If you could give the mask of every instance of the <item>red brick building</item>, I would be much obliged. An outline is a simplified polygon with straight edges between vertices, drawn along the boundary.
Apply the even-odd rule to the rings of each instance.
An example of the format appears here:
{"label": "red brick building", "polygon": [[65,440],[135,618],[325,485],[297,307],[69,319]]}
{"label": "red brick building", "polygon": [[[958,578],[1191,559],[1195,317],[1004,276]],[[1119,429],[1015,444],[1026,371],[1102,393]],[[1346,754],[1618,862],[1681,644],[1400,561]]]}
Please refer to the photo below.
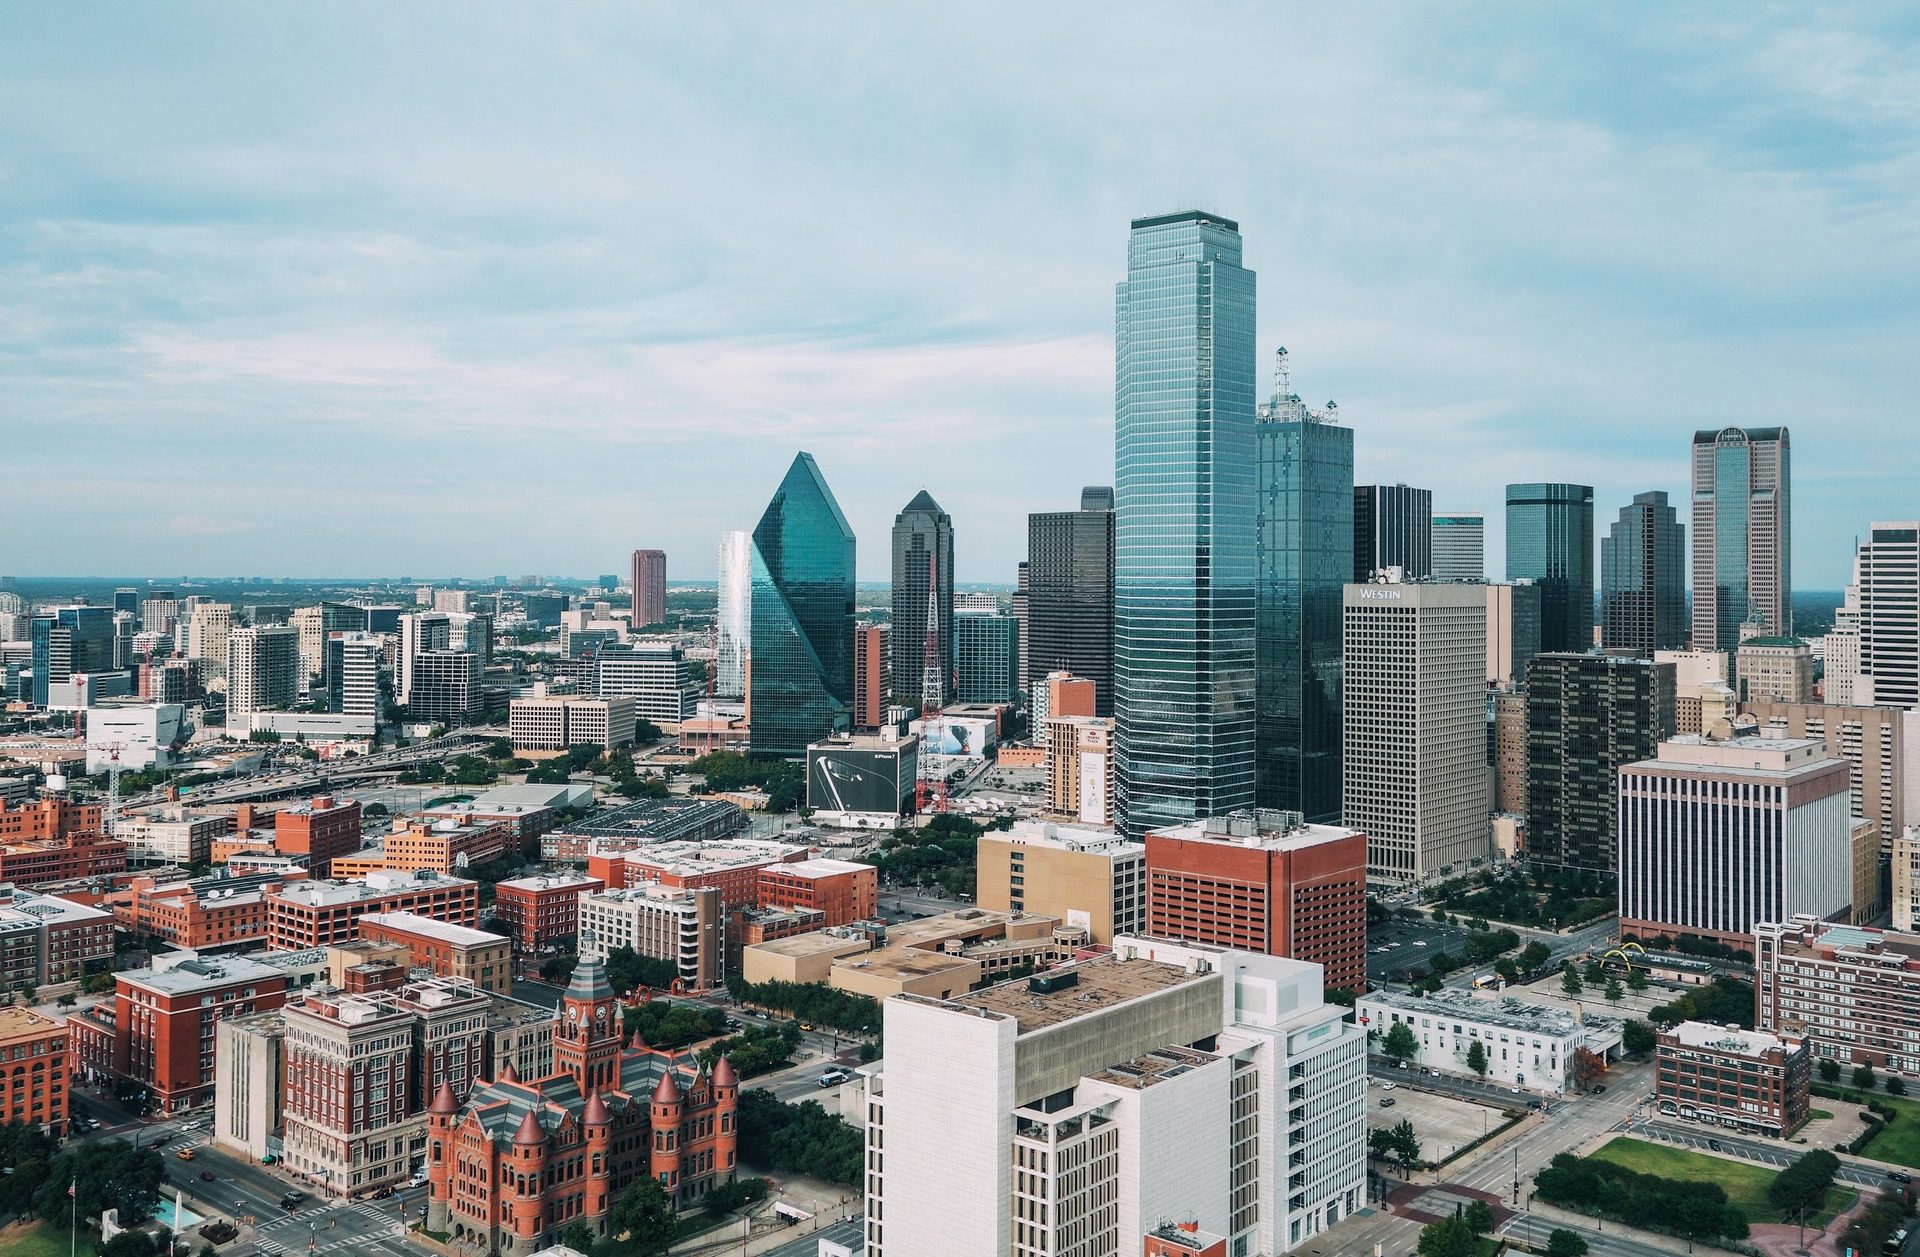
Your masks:
{"label": "red brick building", "polygon": [[358,918],[371,913],[407,912],[458,925],[477,926],[479,915],[478,882],[420,871],[410,874],[377,873],[352,883],[316,879],[293,883],[263,891],[268,917],[268,948],[272,950],[298,950],[351,941],[359,937]]}
{"label": "red brick building", "polygon": [[877,867],[833,859],[815,858],[763,867],[758,874],[757,906],[770,909],[814,909],[823,914],[823,927],[835,927],[873,918],[877,910]]}
{"label": "red brick building", "polygon": [[569,944],[577,935],[579,897],[606,888],[598,877],[575,874],[558,874],[506,880],[496,883],[495,916],[510,928],[514,947],[523,952],[536,952]]}
{"label": "red brick building", "polygon": [[506,994],[511,986],[511,940],[501,935],[405,912],[367,913],[359,917],[360,936],[365,941],[405,946],[413,966],[426,968],[438,976],[464,980],[486,992]]}
{"label": "red brick building", "polygon": [[855,627],[854,650],[854,697],[851,724],[856,731],[877,730],[885,720],[888,694],[890,689],[889,625],[861,624]]}
{"label": "red brick building", "polygon": [[136,878],[124,894],[115,896],[113,913],[123,927],[137,935],[151,935],[188,949],[219,949],[266,938],[267,934],[267,908],[263,889],[214,891],[204,898],[191,882],[160,884],[152,877]]}
{"label": "red brick building", "polygon": [[599,1236],[607,1235],[609,1209],[622,1191],[639,1176],[652,1176],[679,1203],[688,1205],[736,1174],[738,1086],[732,1067],[723,1057],[709,1076],[692,1057],[624,1047],[618,1002],[599,961],[587,960],[576,967],[564,998],[564,1019],[555,1033],[553,1075],[522,1082],[507,1070],[460,1102],[450,1087],[440,1087],[428,1109],[428,1230],[449,1233],[452,1251],[520,1257],[552,1244],[563,1227],[582,1220]]}
{"label": "red brick building", "polygon": [[1236,948],[1322,964],[1327,988],[1364,991],[1366,944],[1366,840],[1364,834],[1343,827],[1301,824],[1297,814],[1265,810],[1238,813],[1146,834],[1147,934],[1156,937]]}
{"label": "red brick building", "polygon": [[669,888],[687,890],[714,887],[720,889],[723,911],[754,906],[758,903],[760,871],[774,865],[798,862],[808,857],[808,848],[790,844],[739,839],[712,841],[665,842],[621,851],[591,850],[587,862],[587,874],[601,879],[608,889],[628,889],[653,881]]}
{"label": "red brick building", "polygon": [[66,1023],[49,1019],[24,1008],[0,1008],[0,1122],[23,1122],[60,1138],[66,1134],[71,1066],[70,1033]]}
{"label": "red brick building", "polygon": [[62,797],[47,797],[23,804],[10,811],[4,801],[0,801],[0,843],[41,842],[82,834],[98,835],[103,830],[103,809],[100,805],[78,803]]}
{"label": "red brick building", "polygon": [[350,854],[361,847],[361,805],[356,801],[338,803],[330,796],[317,796],[310,803],[281,810],[274,817],[274,842],[280,854],[307,856],[310,873],[317,878],[327,877],[333,857]]}
{"label": "red brick building", "polygon": [[153,968],[117,973],[114,1004],[97,1006],[68,1018],[76,1069],[99,1080],[123,1080],[146,1092],[147,1100],[156,1111],[175,1112],[213,1101],[216,1026],[220,1020],[280,1008],[285,1002],[287,979],[282,970],[240,957],[207,958],[184,950],[156,957]]}

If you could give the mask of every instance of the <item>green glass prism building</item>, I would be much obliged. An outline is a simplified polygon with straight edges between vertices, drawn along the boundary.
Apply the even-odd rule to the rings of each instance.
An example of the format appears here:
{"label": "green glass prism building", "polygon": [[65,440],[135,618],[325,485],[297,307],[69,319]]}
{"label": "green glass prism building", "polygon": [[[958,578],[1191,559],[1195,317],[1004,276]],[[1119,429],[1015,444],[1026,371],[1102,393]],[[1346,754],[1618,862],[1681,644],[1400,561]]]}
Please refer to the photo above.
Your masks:
{"label": "green glass prism building", "polygon": [[1286,386],[1285,349],[1281,349],[1276,394],[1257,422],[1257,740],[1256,793],[1259,806],[1298,811],[1314,822],[1337,820],[1341,809],[1343,585],[1352,577],[1355,551],[1354,443],[1352,430],[1333,422],[1331,405],[1326,414],[1310,412]]}
{"label": "green glass prism building", "polygon": [[853,694],[855,537],[811,454],[799,453],[755,529],[752,537],[748,686],[751,752],[757,756],[803,758],[808,744],[849,728]]}
{"label": "green glass prism building", "polygon": [[1509,581],[1528,579],[1541,587],[1541,652],[1586,652],[1594,647],[1595,610],[1593,491],[1590,486],[1559,483],[1519,483],[1506,486],[1506,576]]}
{"label": "green glass prism building", "polygon": [[1243,266],[1238,224],[1212,213],[1189,211],[1132,221],[1126,278],[1116,289],[1115,710],[1117,823],[1127,836],[1252,806],[1255,798],[1255,560],[1252,522],[1255,512],[1255,276]]}

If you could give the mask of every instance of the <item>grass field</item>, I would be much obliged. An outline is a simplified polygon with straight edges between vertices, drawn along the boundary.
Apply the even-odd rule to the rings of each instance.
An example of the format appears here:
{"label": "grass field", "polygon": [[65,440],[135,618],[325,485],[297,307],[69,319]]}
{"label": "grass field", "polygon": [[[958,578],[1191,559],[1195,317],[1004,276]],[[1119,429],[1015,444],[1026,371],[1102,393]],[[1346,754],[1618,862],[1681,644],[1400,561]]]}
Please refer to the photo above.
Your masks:
{"label": "grass field", "polygon": [[[9,1257],[70,1257],[70,1236],[65,1229],[42,1222],[19,1226],[0,1227],[0,1252]],[[81,1257],[93,1257],[97,1250],[90,1236],[81,1235],[77,1250]]]}
{"label": "grass field", "polygon": [[1896,1115],[1896,1119],[1862,1150],[1861,1155],[1910,1168],[1920,1169],[1920,1102],[1879,1092],[1870,1094],[1850,1089],[1822,1086],[1823,1093],[1854,1103],[1866,1103],[1869,1099],[1892,1110]]}
{"label": "grass field", "polygon": [[[1726,1193],[1730,1202],[1741,1206],[1751,1224],[1794,1221],[1781,1216],[1767,1200],[1767,1188],[1776,1175],[1771,1169],[1620,1136],[1593,1154],[1592,1159],[1616,1164],[1635,1171],[1683,1181],[1717,1183]],[[1838,1187],[1830,1189],[1821,1214],[1807,1218],[1808,1226],[1820,1225],[1850,1205],[1855,1198],[1854,1191]]]}

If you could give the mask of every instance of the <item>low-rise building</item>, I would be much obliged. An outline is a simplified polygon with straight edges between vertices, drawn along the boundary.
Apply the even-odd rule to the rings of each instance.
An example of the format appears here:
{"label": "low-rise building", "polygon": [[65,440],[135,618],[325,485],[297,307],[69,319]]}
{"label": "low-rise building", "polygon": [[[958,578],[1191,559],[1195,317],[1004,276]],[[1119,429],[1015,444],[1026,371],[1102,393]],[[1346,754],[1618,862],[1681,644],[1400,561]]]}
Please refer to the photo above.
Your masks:
{"label": "low-rise building", "polygon": [[109,971],[114,953],[114,915],[109,911],[60,896],[14,892],[11,887],[0,886],[0,955],[0,978],[10,989],[74,981],[89,974]]}
{"label": "low-rise building", "polygon": [[150,936],[192,950],[219,950],[257,942],[268,937],[268,910],[263,886],[231,887],[207,886],[203,880],[162,883],[152,877],[139,877],[115,900],[113,914],[124,928],[137,936]]}
{"label": "low-rise building", "polygon": [[607,749],[631,746],[635,740],[636,718],[635,700],[630,696],[590,697],[567,695],[515,698],[510,701],[510,733],[515,753],[535,758],[555,756],[575,746],[597,746]]}
{"label": "low-rise building", "polygon": [[274,839],[276,850],[283,855],[306,857],[307,865],[315,878],[326,878],[330,871],[330,861],[336,856],[351,854],[361,846],[361,808],[357,801],[340,802],[329,796],[318,796],[306,803],[282,809],[274,815]]}
{"label": "low-rise building", "polygon": [[919,738],[911,735],[902,737],[890,731],[868,734],[842,734],[809,745],[806,750],[806,800],[821,824],[852,828],[893,828],[914,812],[918,772]]}
{"label": "low-rise building", "polygon": [[19,1007],[0,1008],[0,1061],[8,1062],[0,1071],[0,1123],[20,1122],[58,1138],[66,1136],[71,1066],[70,1034],[67,1024]]}
{"label": "low-rise building", "polygon": [[339,879],[363,877],[372,872],[410,873],[424,870],[448,875],[498,859],[514,850],[513,831],[508,824],[476,818],[465,818],[406,823],[387,834],[379,846],[334,858],[332,876]]}
{"label": "low-rise building", "polygon": [[644,799],[568,822],[541,838],[541,859],[551,862],[587,860],[591,849],[597,845],[614,852],[658,843],[714,841],[736,833],[747,826],[746,816],[737,805],[708,799],[675,798],[665,799]]}
{"label": "low-rise building", "polygon": [[1786,921],[1760,923],[1754,933],[1756,1029],[1788,1039],[1805,1039],[1815,1059],[1833,1059],[1847,1067],[1862,1064],[1909,1075],[1920,1074],[1920,934],[1829,923],[1808,915]]}
{"label": "low-rise building", "polygon": [[724,910],[758,905],[760,871],[776,865],[799,862],[809,857],[807,846],[769,841],[747,840],[656,842],[639,847],[601,838],[588,853],[587,871],[613,889],[655,883],[671,889],[719,888]]}
{"label": "low-rise building", "polygon": [[537,875],[498,882],[495,887],[494,915],[509,928],[514,946],[527,953],[561,948],[577,938],[580,896],[606,889],[600,878],[574,873]]}
{"label": "low-rise building", "polygon": [[561,815],[557,808],[550,806],[487,800],[487,795],[469,802],[443,804],[421,810],[416,816],[423,822],[450,821],[505,824],[509,827],[513,849],[530,854],[537,849],[536,845],[540,837],[560,823]]}
{"label": "low-rise building", "polygon": [[839,926],[873,918],[877,910],[878,870],[873,865],[826,858],[810,858],[763,867],[759,872],[755,906],[762,909],[797,909],[818,911],[825,926]]}
{"label": "low-rise building", "polygon": [[1118,935],[1146,932],[1146,845],[1117,836],[1111,830],[1041,822],[1017,821],[1009,830],[982,833],[976,843],[976,899],[981,908],[998,912],[1032,912],[1086,928],[1094,943],[1109,944]]}
{"label": "low-rise building", "polygon": [[349,941],[358,937],[357,919],[371,913],[406,912],[460,925],[477,926],[479,911],[478,882],[423,871],[410,874],[373,873],[360,882],[349,883],[318,879],[295,883],[265,893],[268,922],[268,947],[279,950],[308,948]]}
{"label": "low-rise building", "polygon": [[651,883],[633,887],[612,888],[579,897],[579,956],[603,961],[612,950],[625,946],[638,955],[674,963],[679,978],[689,989],[704,990],[719,986],[725,957],[725,908],[718,887],[672,887]]}
{"label": "low-rise building", "polygon": [[1357,1020],[1367,1031],[1374,1053],[1380,1053],[1395,1024],[1407,1024],[1419,1046],[1411,1064],[1458,1076],[1474,1076],[1467,1060],[1473,1044],[1478,1041],[1487,1056],[1487,1080],[1553,1095],[1563,1094],[1574,1083],[1574,1054],[1582,1048],[1605,1061],[1618,1058],[1625,1026],[1621,1020],[1589,1014],[1578,1015],[1560,1008],[1446,988],[1424,998],[1389,990],[1366,993],[1356,1002]]}
{"label": "low-rise building", "polygon": [[222,814],[196,813],[177,806],[162,809],[143,817],[121,819],[117,829],[116,837],[127,845],[129,860],[141,864],[159,863],[184,866],[209,861],[213,842],[231,832],[232,818]]}
{"label": "low-rise building", "polygon": [[78,832],[43,840],[0,842],[0,881],[23,886],[40,886],[125,872],[128,863],[126,844],[94,833]]}
{"label": "low-rise building", "polygon": [[1736,1130],[1781,1139],[1791,1136],[1810,1116],[1811,1057],[1805,1042],[1788,1042],[1773,1034],[1687,1020],[1659,1034],[1656,1051],[1656,1095],[1660,1113],[1716,1123]]}
{"label": "low-rise building", "polygon": [[406,946],[412,965],[428,969],[437,976],[469,982],[482,991],[505,994],[511,987],[511,941],[504,936],[407,912],[387,912],[362,915],[358,921],[362,940]]}

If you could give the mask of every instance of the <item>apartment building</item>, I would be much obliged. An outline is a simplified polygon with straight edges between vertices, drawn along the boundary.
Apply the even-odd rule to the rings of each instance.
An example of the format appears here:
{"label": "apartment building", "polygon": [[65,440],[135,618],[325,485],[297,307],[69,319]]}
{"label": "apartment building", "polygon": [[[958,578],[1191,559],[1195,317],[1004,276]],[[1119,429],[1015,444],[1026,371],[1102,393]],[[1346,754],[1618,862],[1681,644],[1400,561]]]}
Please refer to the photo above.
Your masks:
{"label": "apartment building", "polygon": [[10,989],[72,981],[89,974],[109,971],[114,953],[113,913],[58,896],[15,892],[0,885],[0,980]]}
{"label": "apartment building", "polygon": [[1234,1252],[1275,1253],[1295,1250],[1365,1205],[1366,1036],[1338,1007],[1322,1003],[1318,966],[1267,955],[1122,936],[1112,954],[946,1000],[903,995],[884,1004],[887,1058],[862,1070],[862,1106],[867,1134],[866,1251],[872,1257],[1041,1257],[1138,1251],[1144,1236],[1172,1218],[1228,1239]]}
{"label": "apartment building", "polygon": [[976,844],[976,901],[985,911],[1034,913],[1085,928],[1092,943],[1110,945],[1117,936],[1146,933],[1145,844],[1120,837],[1110,830],[1019,820],[1009,830],[982,833]]}
{"label": "apartment building", "polygon": [[1806,1039],[1815,1058],[1835,1059],[1845,1066],[1862,1064],[1906,1074],[1920,1073],[1920,935],[1826,922],[1812,915],[1756,924],[1752,945],[1755,957],[1755,1029],[1789,1039]]}
{"label": "apartment building", "polygon": [[304,856],[313,878],[328,877],[332,858],[351,854],[360,848],[362,833],[360,804],[356,801],[337,802],[332,796],[318,796],[307,802],[282,809],[274,815],[274,846],[281,855]]}
{"label": "apartment building", "polygon": [[692,990],[708,990],[720,984],[725,956],[725,906],[721,889],[715,886],[671,887],[654,883],[633,887],[608,889],[579,897],[579,957],[603,960],[612,950],[626,946],[638,955],[674,963],[680,979]]}
{"label": "apartment building", "polygon": [[299,950],[357,939],[359,918],[374,913],[407,912],[458,925],[477,926],[479,911],[478,882],[423,871],[410,874],[374,873],[353,884],[321,879],[298,882],[265,892],[268,921],[268,948],[276,950]]}
{"label": "apartment building", "polygon": [[1113,751],[1113,721],[1109,718],[1086,715],[1053,715],[1045,721],[1045,761],[1047,813],[1097,827],[1113,823],[1115,762]]}
{"label": "apartment building", "polygon": [[127,848],[125,843],[90,833],[74,833],[69,835],[37,841],[19,841],[0,843],[0,882],[29,887],[46,886],[121,873],[127,870]]}
{"label": "apartment building", "polygon": [[1712,1023],[1685,1021],[1659,1034],[1656,1050],[1656,1093],[1659,1112],[1777,1139],[1790,1138],[1810,1117],[1811,1056],[1805,1041],[1790,1042],[1770,1033],[1732,1029]]}
{"label": "apartment building", "polygon": [[67,1134],[68,1104],[72,1059],[67,1023],[50,1019],[23,1007],[0,1007],[0,1085],[0,1123],[23,1123],[61,1139]]}
{"label": "apartment building", "polygon": [[381,912],[362,915],[359,920],[362,940],[403,945],[408,951],[412,966],[426,968],[435,975],[467,982],[484,992],[507,993],[511,985],[511,941],[504,936],[407,912]]}
{"label": "apartment building", "polygon": [[143,864],[155,863],[182,866],[210,861],[213,841],[231,832],[233,825],[232,818],[222,814],[201,814],[176,806],[159,809],[142,817],[123,817],[117,826],[116,837],[126,844],[129,860]]}
{"label": "apartment building", "polygon": [[580,874],[547,874],[496,882],[495,916],[510,929],[512,944],[525,953],[559,948],[573,941],[578,934],[580,896],[606,889],[601,879]]}

